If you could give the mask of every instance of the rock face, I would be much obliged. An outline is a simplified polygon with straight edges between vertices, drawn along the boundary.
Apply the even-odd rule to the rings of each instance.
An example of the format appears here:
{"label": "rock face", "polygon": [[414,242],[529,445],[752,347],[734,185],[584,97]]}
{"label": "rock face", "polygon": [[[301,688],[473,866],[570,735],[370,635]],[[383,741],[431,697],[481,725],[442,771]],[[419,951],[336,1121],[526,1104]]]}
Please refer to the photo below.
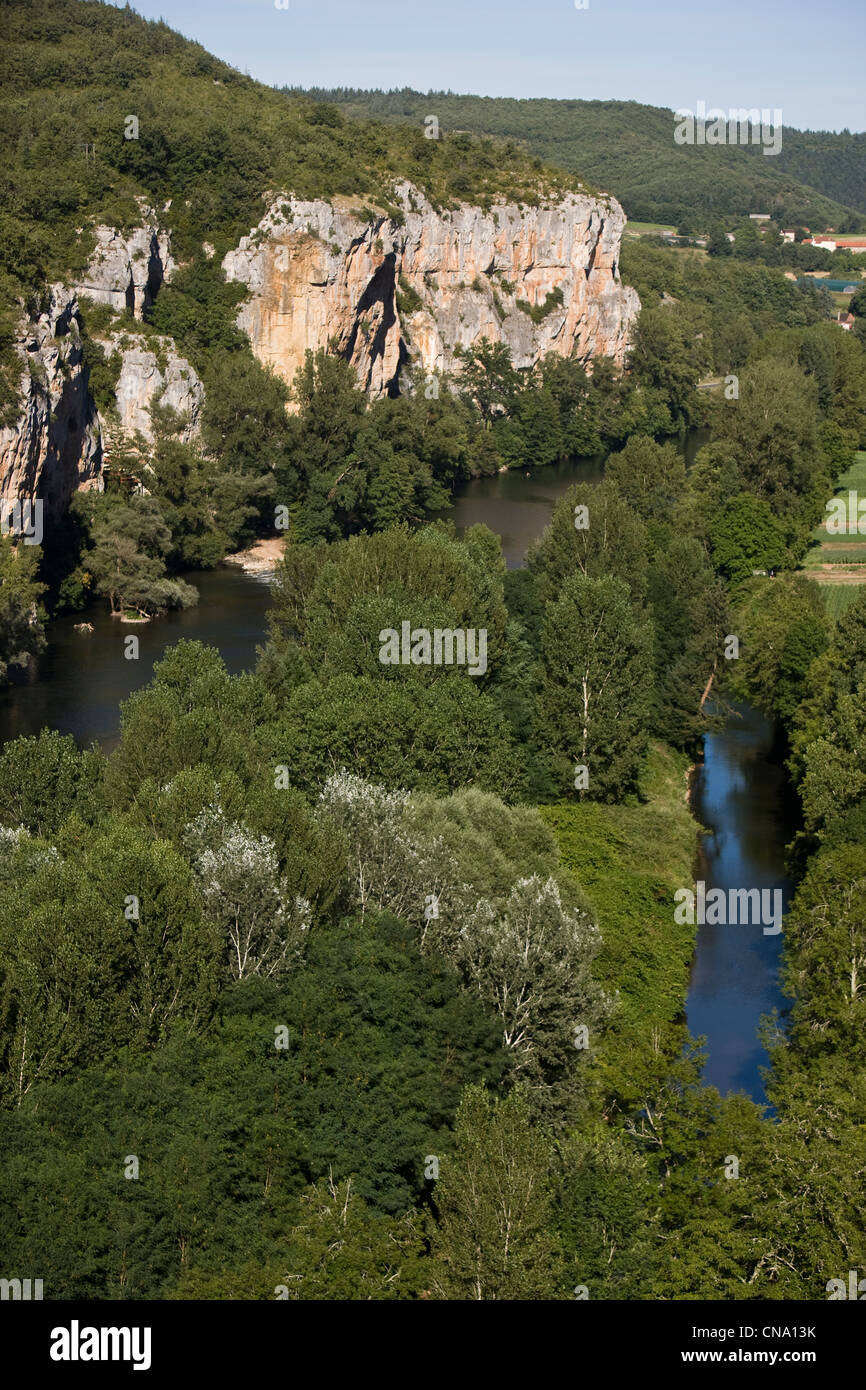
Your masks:
{"label": "rock face", "polygon": [[[150,443],[154,438],[150,408],[155,402],[164,407],[169,407],[186,420],[179,436],[187,443],[199,434],[199,418],[204,399],[204,391],[201,381],[190,363],[177,353],[172,339],[162,336],[151,346],[152,341],[130,344],[129,336],[121,332],[99,340],[108,354],[119,352],[122,364],[116,389],[117,423],[121,432],[132,435],[138,432]],[[114,422],[105,421],[107,435],[114,435]]]}
{"label": "rock face", "polygon": [[[372,395],[397,394],[405,367],[450,373],[460,370],[456,350],[484,340],[508,344],[515,366],[528,367],[549,351],[586,362],[600,354],[622,363],[639,305],[637,294],[619,281],[618,265],[624,214],[615,200],[576,193],[531,207],[505,203],[438,212],[416,189],[404,182],[394,192],[403,212],[391,216],[362,209],[350,200],[308,201],[276,196],[262,222],[222,261],[227,278],[245,283],[251,291],[237,318],[258,357],[291,383],[307,349],[327,348],[354,364],[360,385]],[[153,210],[142,206],[143,225],[127,235],[105,226],[96,229],[96,250],[80,283],[71,290],[53,285],[48,309],[38,320],[23,325],[16,346],[22,365],[20,416],[16,423],[0,431],[0,496],[4,501],[43,498],[48,516],[61,517],[75,489],[102,486],[102,436],[99,417],[89,394],[79,330],[77,294],[139,317],[175,268],[168,235]],[[126,434],[153,438],[149,407],[157,400],[186,417],[183,438],[195,436],[204,395],[200,380],[169,339],[137,341],[121,332],[104,339],[108,351],[120,351],[123,362],[117,388],[118,426]]]}
{"label": "rock face", "polygon": [[170,278],[175,265],[170,253],[170,236],[151,219],[149,224],[138,228],[125,236],[115,229],[107,226],[95,227],[96,248],[82,280],[75,287],[77,293],[111,306],[117,313],[129,309],[137,319],[141,319],[145,310],[153,301],[162,283]]}
{"label": "rock face", "polygon": [[43,499],[47,517],[60,518],[77,488],[101,488],[102,451],[99,419],[88,390],[88,372],[85,366],[77,316],[78,308],[75,292],[53,284],[49,292],[49,308],[36,320],[23,325],[15,346],[22,360],[21,413],[15,424],[0,431],[0,495],[5,503],[18,499]]}
{"label": "rock face", "polygon": [[622,362],[639,305],[637,293],[619,282],[618,267],[624,213],[616,200],[576,194],[532,207],[496,203],[489,211],[469,206],[438,213],[413,186],[403,183],[397,189],[404,220],[378,215],[371,221],[347,202],[302,201],[278,195],[260,223],[222,262],[227,278],[247,284],[251,294],[237,316],[257,356],[291,382],[306,350],[328,347],[354,364],[360,385],[375,396],[396,392],[403,365],[420,365],[426,372],[459,370],[455,350],[485,339],[508,344],[515,366],[527,367],[550,351],[586,362],[598,354]]}

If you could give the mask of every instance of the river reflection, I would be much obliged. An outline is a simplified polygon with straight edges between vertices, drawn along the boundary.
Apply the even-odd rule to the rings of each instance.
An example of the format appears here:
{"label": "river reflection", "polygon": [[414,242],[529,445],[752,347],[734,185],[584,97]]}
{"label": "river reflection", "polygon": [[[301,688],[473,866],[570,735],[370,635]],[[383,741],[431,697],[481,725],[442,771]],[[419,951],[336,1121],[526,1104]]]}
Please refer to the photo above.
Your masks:
{"label": "river reflection", "polygon": [[[199,590],[199,605],[145,624],[125,624],[111,618],[105,603],[92,605],[88,610],[59,618],[48,626],[48,646],[25,681],[0,692],[0,742],[50,727],[73,736],[82,747],[96,740],[108,751],[116,744],[119,732],[119,703],[151,679],[154,666],[169,645],[181,639],[198,640],[217,648],[232,675],[255,666],[256,648],[266,639],[266,614],[271,600],[268,582],[229,566],[183,576]],[[132,633],[139,638],[139,659],[124,658],[124,638]],[[75,623],[90,622],[95,630],[89,634],[75,631]]]}
{"label": "river reflection", "polygon": [[[470,480],[456,490],[452,508],[440,515],[455,520],[459,535],[474,524],[485,524],[501,537],[503,552],[508,569],[519,568],[524,562],[526,551],[541,534],[550,519],[556,501],[576,482],[599,482],[603,477],[606,454],[602,454],[533,470],[513,469],[487,477]],[[672,440],[690,467],[698,450],[708,441],[710,431],[703,429],[694,429]]]}
{"label": "river reflection", "polygon": [[[793,887],[785,872],[785,847],[796,830],[796,799],[775,747],[775,726],[748,705],[739,705],[725,732],[706,736],[704,764],[697,771],[692,805],[697,819],[712,832],[702,837],[697,872],[709,888],[780,889],[785,910]],[[785,1005],[777,982],[783,933],[765,936],[760,925],[703,925],[699,926],[685,1013],[692,1036],[705,1035],[709,1054],[704,1079],[724,1092],[743,1089],[757,1101],[765,1099],[759,1068],[767,1064],[767,1055],[755,1034],[761,1015]]]}

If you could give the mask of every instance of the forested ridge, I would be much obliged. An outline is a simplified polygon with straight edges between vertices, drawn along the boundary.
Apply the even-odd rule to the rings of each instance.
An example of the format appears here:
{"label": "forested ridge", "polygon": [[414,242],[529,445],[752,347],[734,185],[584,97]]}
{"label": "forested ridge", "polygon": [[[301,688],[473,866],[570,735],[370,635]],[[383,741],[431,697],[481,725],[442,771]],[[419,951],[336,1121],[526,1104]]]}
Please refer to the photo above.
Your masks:
{"label": "forested ridge", "polygon": [[[394,178],[409,178],[435,201],[448,204],[457,197],[482,200],[505,192],[518,199],[575,184],[573,178],[510,145],[504,160],[499,141],[436,142],[424,139],[423,129],[398,129],[379,121],[346,121],[336,108],[278,92],[237,71],[164,23],[143,20],[134,10],[92,0],[8,0],[0,9],[5,57],[0,123],[6,154],[2,173],[4,290],[20,285],[30,288],[85,264],[90,245],[82,217],[122,228],[140,224],[139,196],[159,209],[171,198],[171,228],[178,259],[186,259],[208,237],[221,255],[260,219],[262,192],[283,187],[302,197],[360,196],[382,206],[392,201]],[[125,138],[127,112],[137,115],[140,134],[133,140]]]}
{"label": "forested ridge", "polygon": [[[232,677],[214,648],[179,642],[122,707],[120,739],[109,753],[48,729],[0,750],[0,1240],[5,1274],[38,1270],[48,1299],[295,1300],[824,1300],[829,1281],[866,1266],[866,1088],[858,1060],[864,1022],[866,842],[866,586],[851,584],[836,607],[802,569],[829,496],[866,449],[865,335],[831,323],[829,301],[761,261],[639,242],[623,246],[622,273],[643,301],[625,371],[552,355],[519,372],[504,347],[481,343],[463,356],[461,376],[371,403],[342,359],[310,353],[290,388],[259,365],[234,321],[239,296],[198,248],[203,236],[227,246],[271,176],[321,196],[345,190],[385,200],[390,173],[409,172],[440,198],[529,192],[540,171],[516,152],[505,170],[482,141],[421,154],[423,136],[354,122],[306,98],[269,93],[171,32],[111,6],[69,1],[29,7],[41,68],[14,43],[6,105],[12,233],[7,290],[16,305],[74,260],[77,213],[103,214],[138,190],[187,205],[177,232],[190,258],[129,335],[174,340],[206,382],[200,440],[184,443],[170,414],[154,412],[154,441],[129,459],[149,472],[146,496],[120,481],[102,495],[82,493],[43,549],[0,543],[0,677],[28,664],[51,614],[99,600],[152,615],[193,599],[184,575],[273,530],[279,507],[289,520],[264,643],[253,671]],[[748,699],[782,725],[803,812],[790,863],[798,885],[783,937],[788,1015],[767,1022],[769,1108],[702,1084],[702,1050],[682,1021],[695,928],[674,918],[674,892],[692,882],[698,828],[686,801],[689,771],[736,699]],[[525,471],[604,453],[603,480],[570,488],[519,570],[508,571],[496,533],[442,520],[455,485],[506,467]],[[133,87],[162,133],[143,184],[110,155],[76,163],[50,105],[70,61],[57,39],[76,44],[83,85],[64,94],[101,151]],[[93,392],[110,403],[117,366],[95,340],[114,314],[85,304],[80,319]],[[484,669],[424,660],[425,635],[484,632]],[[689,470],[672,437],[697,424],[711,433]],[[406,626],[420,659],[383,661],[383,643]],[[252,121],[266,132],[247,171],[242,137]],[[23,43],[24,7],[2,9]]]}
{"label": "forested ridge", "polygon": [[675,113],[632,101],[600,101],[536,98],[523,100],[437,92],[310,88],[286,90],[334,105],[354,118],[373,117],[392,123],[420,126],[429,114],[436,115],[444,131],[461,130],[507,138],[564,169],[578,172],[600,187],[614,193],[632,219],[680,223],[688,216],[715,217],[763,212],[782,218],[787,225],[833,226],[840,231],[854,213],[866,214],[866,188],[863,177],[864,133],[799,131],[784,125],[780,152],[767,159],[759,143],[709,148],[676,146],[674,142]]}

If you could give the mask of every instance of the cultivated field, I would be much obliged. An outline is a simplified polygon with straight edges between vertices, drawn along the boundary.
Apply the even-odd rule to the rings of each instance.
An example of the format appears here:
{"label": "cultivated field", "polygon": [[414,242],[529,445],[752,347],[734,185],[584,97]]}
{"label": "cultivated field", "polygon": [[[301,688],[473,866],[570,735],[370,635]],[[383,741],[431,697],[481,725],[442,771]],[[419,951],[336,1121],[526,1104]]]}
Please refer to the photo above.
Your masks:
{"label": "cultivated field", "polygon": [[[831,616],[838,617],[853,597],[857,586],[866,582],[866,514],[861,519],[864,534],[860,534],[854,517],[850,517],[848,534],[835,535],[829,533],[824,522],[815,529],[814,536],[815,544],[806,557],[804,564],[807,575],[821,585],[826,606]],[[866,501],[866,451],[857,452],[854,464],[840,479],[835,495],[847,501],[849,491],[857,492],[858,498]]]}

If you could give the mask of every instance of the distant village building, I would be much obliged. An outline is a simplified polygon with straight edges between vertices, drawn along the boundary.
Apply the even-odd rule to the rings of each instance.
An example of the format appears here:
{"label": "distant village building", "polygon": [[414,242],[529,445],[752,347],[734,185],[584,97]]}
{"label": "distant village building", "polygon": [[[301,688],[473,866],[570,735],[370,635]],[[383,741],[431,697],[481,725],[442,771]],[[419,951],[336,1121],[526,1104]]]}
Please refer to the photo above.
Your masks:
{"label": "distant village building", "polygon": [[750,220],[761,221],[769,221],[771,214],[749,214]]}
{"label": "distant village building", "polygon": [[837,319],[838,324],[845,330],[850,331],[853,327],[855,323],[855,316],[849,312],[839,312]]}
{"label": "distant village building", "polygon": [[781,235],[784,242],[788,243],[792,243],[795,241],[796,231],[792,229],[782,229]]}
{"label": "distant village building", "polygon": [[856,253],[861,253],[866,252],[866,239],[849,237],[839,237],[836,243],[838,249],[846,249]]}
{"label": "distant village building", "polygon": [[833,253],[837,248],[837,241],[823,237],[813,237],[804,243],[804,245],[810,245],[817,248],[827,250]]}

